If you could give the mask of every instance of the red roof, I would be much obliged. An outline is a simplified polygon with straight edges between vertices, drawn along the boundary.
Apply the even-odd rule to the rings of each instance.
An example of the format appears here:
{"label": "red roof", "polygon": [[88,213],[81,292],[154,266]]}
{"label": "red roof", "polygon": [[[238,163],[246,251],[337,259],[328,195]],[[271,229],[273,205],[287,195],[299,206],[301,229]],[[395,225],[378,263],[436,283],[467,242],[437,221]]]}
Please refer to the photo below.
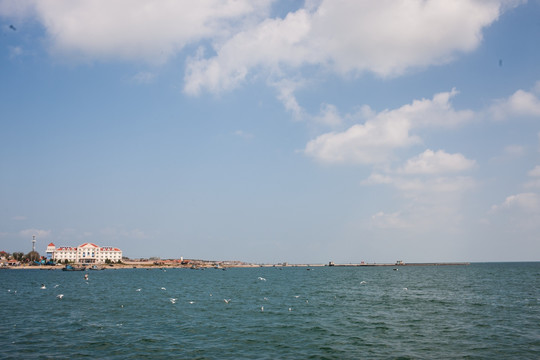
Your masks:
{"label": "red roof", "polygon": [[121,250],[117,248],[107,247],[101,247],[100,250],[103,251],[119,251]]}
{"label": "red roof", "polygon": [[55,246],[54,243],[51,242],[48,246]]}
{"label": "red roof", "polygon": [[85,243],[81,245],[78,247],[83,247],[89,245],[93,247],[98,248],[98,246],[92,243]]}

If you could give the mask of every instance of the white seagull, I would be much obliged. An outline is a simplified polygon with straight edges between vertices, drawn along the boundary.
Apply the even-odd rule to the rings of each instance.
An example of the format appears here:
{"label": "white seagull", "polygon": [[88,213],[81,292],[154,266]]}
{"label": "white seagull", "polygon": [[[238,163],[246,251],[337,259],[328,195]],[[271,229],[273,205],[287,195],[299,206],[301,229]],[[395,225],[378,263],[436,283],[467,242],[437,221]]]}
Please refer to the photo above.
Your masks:
{"label": "white seagull", "polygon": [[232,300],[230,299],[224,299],[224,301],[226,304],[230,304],[228,303]]}
{"label": "white seagull", "polygon": [[58,299],[62,299],[64,295],[63,294],[59,294],[56,296]]}
{"label": "white seagull", "polygon": [[176,303],[177,299],[178,298],[170,298],[171,303],[174,304]]}

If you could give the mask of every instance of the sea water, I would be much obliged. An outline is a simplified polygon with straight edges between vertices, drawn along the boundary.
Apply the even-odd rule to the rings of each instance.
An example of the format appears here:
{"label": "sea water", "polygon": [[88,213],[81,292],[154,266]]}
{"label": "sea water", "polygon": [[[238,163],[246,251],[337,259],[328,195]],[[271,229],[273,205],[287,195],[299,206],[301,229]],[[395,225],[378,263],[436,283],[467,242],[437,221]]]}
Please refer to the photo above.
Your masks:
{"label": "sea water", "polygon": [[82,272],[31,270],[0,270],[0,359],[72,359],[85,358],[108,359],[360,359],[394,358],[409,359],[540,359],[540,263],[489,263],[460,266],[399,266],[398,270],[388,267],[274,267],[193,270],[187,269],[132,269],[88,271],[88,281]]}

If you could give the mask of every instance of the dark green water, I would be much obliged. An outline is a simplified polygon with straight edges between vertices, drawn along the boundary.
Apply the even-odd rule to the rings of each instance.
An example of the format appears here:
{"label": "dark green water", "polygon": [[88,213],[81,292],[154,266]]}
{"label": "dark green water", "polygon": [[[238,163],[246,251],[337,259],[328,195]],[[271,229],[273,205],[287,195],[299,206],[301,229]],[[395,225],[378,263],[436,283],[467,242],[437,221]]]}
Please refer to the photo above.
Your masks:
{"label": "dark green water", "polygon": [[490,263],[465,266],[437,266],[401,267],[396,272],[390,267],[364,267],[358,268],[318,267],[309,272],[304,268],[263,268],[218,270],[140,269],[88,271],[89,281],[84,281],[82,272],[30,270],[0,270],[0,359],[72,359],[85,358],[108,359],[228,359],[440,359],[540,359],[540,263]]}

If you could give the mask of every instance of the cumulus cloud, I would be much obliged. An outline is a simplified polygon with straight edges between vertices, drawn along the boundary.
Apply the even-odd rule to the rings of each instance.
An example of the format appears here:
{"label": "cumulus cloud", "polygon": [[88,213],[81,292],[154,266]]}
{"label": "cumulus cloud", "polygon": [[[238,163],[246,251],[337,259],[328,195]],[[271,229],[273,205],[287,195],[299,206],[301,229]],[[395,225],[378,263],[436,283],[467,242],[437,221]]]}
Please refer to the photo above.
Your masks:
{"label": "cumulus cloud", "polygon": [[460,207],[461,195],[477,185],[472,177],[451,174],[468,170],[474,166],[475,162],[466,158],[460,154],[449,154],[441,150],[435,152],[428,149],[419,155],[410,159],[402,166],[394,171],[388,168],[385,175],[378,172],[372,173],[369,178],[362,182],[363,185],[384,185],[393,187],[406,203],[405,209],[390,213],[380,212],[371,217],[371,224],[377,228],[410,229],[435,229],[439,226],[458,225],[462,218]]}
{"label": "cumulus cloud", "polygon": [[488,112],[494,120],[502,120],[516,116],[523,117],[536,116],[540,116],[540,98],[534,94],[520,89],[506,99],[500,99],[495,101],[494,105],[492,105]]}
{"label": "cumulus cloud", "polygon": [[304,81],[296,81],[285,79],[279,81],[272,84],[278,91],[278,98],[283,104],[286,110],[293,114],[294,119],[299,120],[304,119],[306,115],[305,111],[299,104],[294,94],[296,90],[304,85]]}
{"label": "cumulus cloud", "polygon": [[507,210],[522,210],[528,212],[536,212],[540,210],[540,200],[539,196],[535,193],[529,192],[531,193],[522,193],[514,195],[508,196],[503,203],[496,205],[491,206],[491,212],[497,212]]}
{"label": "cumulus cloud", "polygon": [[315,6],[308,7],[289,14],[283,19],[267,19],[254,27],[240,32],[215,48],[216,55],[211,58],[195,58],[190,62],[186,76],[186,92],[196,94],[205,88],[211,91],[225,90],[240,84],[252,70],[262,68],[274,72],[278,69],[293,68],[308,64],[320,66],[342,74],[357,74],[370,71],[382,76],[396,76],[410,68],[445,63],[453,59],[456,54],[474,50],[482,40],[482,29],[498,19],[505,1],[470,1],[451,2],[429,1],[404,1],[397,3],[391,0],[375,1],[336,1],[322,0]]}
{"label": "cumulus cloud", "polygon": [[[306,144],[304,153],[322,162],[329,163],[344,163],[373,164],[386,162],[391,158],[393,149],[401,148],[420,143],[420,138],[410,133],[412,129],[433,126],[442,127],[455,126],[472,118],[474,113],[468,110],[461,111],[454,110],[450,102],[451,98],[456,95],[457,90],[437,94],[431,99],[416,100],[395,110],[385,110],[375,115],[363,124],[356,124],[342,132],[332,132],[321,135]],[[445,157],[447,161],[456,157],[446,156],[440,154],[436,158]]]}
{"label": "cumulus cloud", "polygon": [[469,169],[475,165],[475,161],[467,159],[463,155],[458,153],[454,154],[449,154],[441,150],[435,152],[428,149],[418,156],[408,160],[404,166],[398,171],[405,174],[434,174],[465,171]]}
{"label": "cumulus cloud", "polygon": [[50,1],[30,0],[3,0],[0,4],[0,14],[4,16],[33,17],[44,26],[52,51],[57,54],[78,56],[82,58],[109,60],[145,61],[156,64],[162,63],[180,51],[187,45],[205,39],[218,40],[229,37],[236,32],[235,27],[252,17],[266,16],[271,0],[254,1],[244,0],[201,0],[197,1],[183,0],[166,0],[157,2],[150,0],[81,0],[77,1],[67,0]]}

